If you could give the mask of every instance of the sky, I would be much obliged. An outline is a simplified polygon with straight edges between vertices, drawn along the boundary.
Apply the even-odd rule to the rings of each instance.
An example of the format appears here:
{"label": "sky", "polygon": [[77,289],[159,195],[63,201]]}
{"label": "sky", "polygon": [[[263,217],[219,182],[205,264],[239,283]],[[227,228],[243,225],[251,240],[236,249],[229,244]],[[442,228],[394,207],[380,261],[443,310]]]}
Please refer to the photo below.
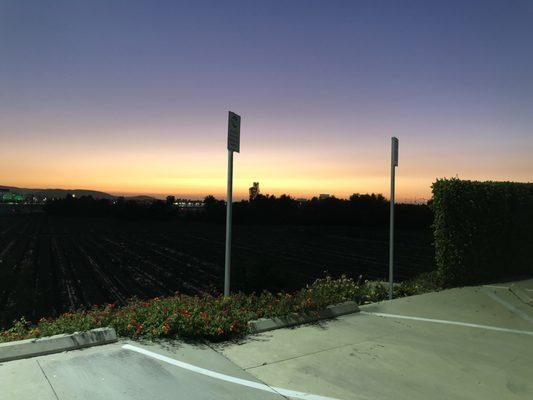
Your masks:
{"label": "sky", "polygon": [[298,198],[326,193],[345,198],[353,193],[381,193],[389,197],[391,135],[400,138],[399,165],[396,172],[396,197],[404,202],[431,198],[431,182],[443,177],[483,180],[533,181],[533,2],[528,0],[482,1],[151,1],[0,1],[0,186],[98,189],[115,194],[147,194],[199,198],[209,194],[225,197],[227,166],[227,111],[241,114],[241,152],[234,155],[234,195],[243,199],[252,183],[259,180],[262,193],[289,194]]}

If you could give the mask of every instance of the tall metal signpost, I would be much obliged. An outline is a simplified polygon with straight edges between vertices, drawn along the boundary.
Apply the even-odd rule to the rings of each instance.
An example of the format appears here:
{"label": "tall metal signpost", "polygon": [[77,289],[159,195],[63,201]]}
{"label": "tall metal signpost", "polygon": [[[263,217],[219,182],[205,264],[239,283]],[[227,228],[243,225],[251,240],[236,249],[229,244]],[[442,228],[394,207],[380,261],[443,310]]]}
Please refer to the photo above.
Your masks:
{"label": "tall metal signpost", "polygon": [[390,232],[389,255],[389,299],[393,299],[393,270],[394,248],[394,213],[395,191],[395,169],[398,165],[398,154],[399,142],[396,137],[391,137],[391,176],[390,199]]}
{"label": "tall metal signpost", "polygon": [[240,152],[240,125],[241,117],[238,115],[230,111],[228,117],[228,139],[227,143],[228,157],[227,193],[227,200],[226,204],[227,208],[226,223],[226,237],[225,260],[224,296],[230,296],[231,257],[232,218],[232,197],[233,175],[233,152]]}

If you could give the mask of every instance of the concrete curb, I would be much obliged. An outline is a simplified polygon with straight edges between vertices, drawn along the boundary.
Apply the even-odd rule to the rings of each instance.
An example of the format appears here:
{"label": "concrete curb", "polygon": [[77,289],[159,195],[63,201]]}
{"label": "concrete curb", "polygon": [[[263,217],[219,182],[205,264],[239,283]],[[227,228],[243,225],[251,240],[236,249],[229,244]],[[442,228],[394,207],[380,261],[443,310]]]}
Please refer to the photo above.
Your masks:
{"label": "concrete curb", "polygon": [[528,305],[533,307],[533,297],[532,297],[524,290],[520,288],[513,284],[509,287],[509,290],[523,302]]}
{"label": "concrete curb", "polygon": [[285,317],[263,318],[249,322],[249,327],[252,333],[259,333],[277,329],[299,325],[314,322],[325,319],[328,319],[347,314],[355,313],[360,311],[358,305],[352,301],[351,301],[329,306],[326,309],[319,311],[317,316],[310,316],[298,314],[294,314]]}
{"label": "concrete curb", "polygon": [[72,334],[62,334],[46,337],[16,341],[4,343],[0,343],[0,362],[8,361],[68,351],[99,345],[116,342],[117,338],[116,331],[112,328],[99,328],[84,332],[76,332]]}

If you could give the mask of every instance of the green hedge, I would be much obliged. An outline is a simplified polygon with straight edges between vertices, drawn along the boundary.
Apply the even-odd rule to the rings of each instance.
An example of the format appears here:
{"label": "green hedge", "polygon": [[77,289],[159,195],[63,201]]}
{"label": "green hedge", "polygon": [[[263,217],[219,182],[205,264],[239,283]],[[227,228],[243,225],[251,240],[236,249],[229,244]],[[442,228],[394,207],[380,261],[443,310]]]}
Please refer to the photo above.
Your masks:
{"label": "green hedge", "polygon": [[441,179],[433,183],[435,252],[438,275],[444,285],[449,286],[469,284],[533,274],[533,184],[529,183],[464,181],[457,179]]}

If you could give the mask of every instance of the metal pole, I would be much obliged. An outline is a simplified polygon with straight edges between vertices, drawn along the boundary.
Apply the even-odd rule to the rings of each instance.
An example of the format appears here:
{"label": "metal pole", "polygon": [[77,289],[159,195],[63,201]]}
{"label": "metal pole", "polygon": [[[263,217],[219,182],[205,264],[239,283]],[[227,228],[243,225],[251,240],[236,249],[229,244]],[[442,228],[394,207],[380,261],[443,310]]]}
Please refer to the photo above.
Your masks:
{"label": "metal pole", "polygon": [[[394,247],[394,206],[395,198],[394,200],[395,192],[395,164],[394,155],[392,154],[391,157],[391,175],[390,198],[390,231],[389,254],[389,299],[393,299],[393,269]],[[394,152],[394,142],[392,145],[392,153]]]}
{"label": "metal pole", "polygon": [[231,254],[231,247],[232,225],[232,194],[233,172],[233,151],[228,150],[228,164],[227,187],[227,205],[226,228],[226,238],[225,261],[225,269],[224,292],[224,296],[230,296]]}

